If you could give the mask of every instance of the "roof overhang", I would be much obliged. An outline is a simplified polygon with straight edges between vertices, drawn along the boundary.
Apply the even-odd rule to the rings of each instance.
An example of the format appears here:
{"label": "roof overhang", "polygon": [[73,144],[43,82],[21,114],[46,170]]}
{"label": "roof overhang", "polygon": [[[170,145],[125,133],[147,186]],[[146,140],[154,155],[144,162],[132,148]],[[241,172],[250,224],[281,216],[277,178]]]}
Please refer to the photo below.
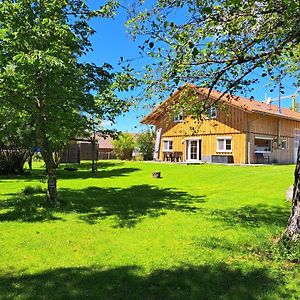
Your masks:
{"label": "roof overhang", "polygon": [[[278,107],[272,104],[272,110],[268,111],[265,104],[258,101],[253,100],[237,96],[219,92],[205,88],[201,88],[191,84],[185,84],[179,88],[168,98],[155,108],[151,113],[144,117],[141,121],[142,124],[154,124],[161,113],[166,112],[171,101],[176,101],[176,99],[180,94],[184,88],[191,88],[195,90],[199,95],[203,95],[205,99],[211,99],[214,103],[219,101],[226,104],[239,109],[248,113],[256,113],[289,120],[300,122],[300,114],[300,113],[295,113],[299,115],[299,116],[293,116],[294,112],[286,112],[288,115],[278,112]],[[252,106],[261,106],[266,109],[258,109],[254,108]],[[241,104],[242,101],[245,104]],[[255,105],[252,103],[256,103]]]}

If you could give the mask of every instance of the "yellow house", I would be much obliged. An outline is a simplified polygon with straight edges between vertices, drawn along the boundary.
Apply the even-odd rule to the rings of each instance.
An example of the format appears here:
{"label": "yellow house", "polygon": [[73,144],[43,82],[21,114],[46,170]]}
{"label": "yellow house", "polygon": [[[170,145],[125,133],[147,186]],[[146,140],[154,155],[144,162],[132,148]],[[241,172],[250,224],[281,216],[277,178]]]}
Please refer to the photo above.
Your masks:
{"label": "yellow house", "polygon": [[157,134],[154,157],[157,160],[193,162],[213,162],[247,164],[266,163],[278,163],[283,164],[294,163],[297,158],[297,151],[300,138],[300,113],[291,110],[249,99],[228,94],[223,94],[214,90],[209,94],[209,90],[190,85],[197,97],[197,101],[204,101],[209,96],[209,102],[221,104],[222,110],[219,106],[211,106],[210,111],[198,123],[190,116],[182,114],[170,114],[172,104],[181,96],[182,88],[178,90],[142,120],[143,124],[155,125]]}

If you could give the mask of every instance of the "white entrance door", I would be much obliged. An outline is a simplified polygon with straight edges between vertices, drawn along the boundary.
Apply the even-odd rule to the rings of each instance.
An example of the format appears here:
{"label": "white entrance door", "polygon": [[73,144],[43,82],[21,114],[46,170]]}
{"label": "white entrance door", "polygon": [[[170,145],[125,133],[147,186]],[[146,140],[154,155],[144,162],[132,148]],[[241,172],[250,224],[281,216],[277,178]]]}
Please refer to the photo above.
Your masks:
{"label": "white entrance door", "polygon": [[191,140],[187,140],[186,143],[186,160],[189,161],[197,161],[201,160],[201,140],[197,139],[198,140],[195,139]]}

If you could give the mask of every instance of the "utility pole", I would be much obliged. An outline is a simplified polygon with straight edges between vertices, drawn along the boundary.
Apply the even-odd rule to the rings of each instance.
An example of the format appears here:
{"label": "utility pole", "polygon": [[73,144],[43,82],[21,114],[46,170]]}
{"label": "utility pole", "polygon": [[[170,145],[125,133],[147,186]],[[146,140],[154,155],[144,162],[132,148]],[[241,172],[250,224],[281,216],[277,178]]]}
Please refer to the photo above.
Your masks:
{"label": "utility pole", "polygon": [[294,94],[292,97],[292,110],[295,111],[296,111],[296,97]]}
{"label": "utility pole", "polygon": [[279,76],[278,81],[278,113],[280,114],[282,113],[281,108],[281,76]]}
{"label": "utility pole", "polygon": [[[280,100],[282,101],[284,99],[292,99],[292,104],[291,109],[294,111],[296,111],[297,106],[296,97],[299,96],[300,88],[298,88],[293,94],[285,96],[280,96]],[[270,105],[270,109],[271,107],[271,103],[277,101],[278,101],[279,97],[273,98],[268,97],[265,101],[266,104]]]}

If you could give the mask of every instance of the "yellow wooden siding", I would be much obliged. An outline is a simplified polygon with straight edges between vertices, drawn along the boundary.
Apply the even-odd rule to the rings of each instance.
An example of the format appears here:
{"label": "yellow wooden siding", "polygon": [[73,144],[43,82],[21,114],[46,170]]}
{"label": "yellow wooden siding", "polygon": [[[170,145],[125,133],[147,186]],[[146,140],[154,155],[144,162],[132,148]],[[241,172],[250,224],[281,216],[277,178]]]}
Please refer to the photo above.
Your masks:
{"label": "yellow wooden siding", "polygon": [[[186,146],[185,139],[193,137],[201,139],[201,156],[205,158],[218,154],[233,154],[235,163],[248,163],[248,135],[250,139],[250,162],[255,163],[254,142],[255,136],[264,136],[273,138],[274,142],[277,138],[287,140],[288,144],[287,151],[274,147],[269,157],[270,162],[288,163],[292,163],[294,158],[294,141],[295,129],[300,130],[300,122],[256,113],[252,113],[246,112],[241,109],[229,106],[223,111],[218,111],[217,118],[212,120],[204,119],[199,122],[189,117],[184,118],[183,122],[175,123],[172,116],[166,113],[160,116],[155,122],[156,128],[162,128],[162,134],[161,139],[173,139],[173,151],[183,153],[183,159],[185,159],[185,148]],[[217,136],[228,136],[232,137],[232,153],[217,153]],[[161,142],[160,153],[160,159],[163,159],[163,145]]]}
{"label": "yellow wooden siding", "polygon": [[[193,139],[201,139],[201,155],[202,159],[211,157],[211,155],[233,155],[234,159],[234,163],[246,163],[246,134],[242,133],[236,134],[226,135],[226,137],[231,137],[232,141],[232,152],[217,152],[217,137],[225,137],[225,135],[215,134],[207,135],[201,135],[193,136]],[[183,156],[183,160],[185,160],[186,154],[186,141],[187,137],[183,136],[171,136],[163,135],[162,140],[173,140],[173,152],[182,152]],[[163,141],[160,148],[160,159],[163,160]]]}
{"label": "yellow wooden siding", "polygon": [[247,113],[236,108],[228,107],[227,111],[218,111],[217,118],[212,120],[204,119],[199,121],[195,120],[190,117],[186,117],[183,122],[175,123],[174,124],[172,116],[167,113],[159,117],[156,121],[156,126],[159,128],[163,128],[163,133],[167,136],[175,136],[180,135],[187,136],[199,134],[207,134],[230,133],[234,133],[245,132],[247,128]]}

